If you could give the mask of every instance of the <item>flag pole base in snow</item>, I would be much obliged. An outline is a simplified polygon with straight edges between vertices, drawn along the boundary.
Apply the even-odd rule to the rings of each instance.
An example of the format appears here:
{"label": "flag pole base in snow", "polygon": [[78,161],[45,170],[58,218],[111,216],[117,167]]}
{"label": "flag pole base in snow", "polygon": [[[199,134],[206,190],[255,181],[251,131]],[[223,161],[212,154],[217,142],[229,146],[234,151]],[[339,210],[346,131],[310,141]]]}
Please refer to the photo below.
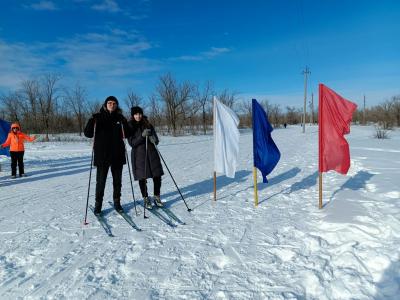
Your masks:
{"label": "flag pole base in snow", "polygon": [[322,201],[322,172],[319,172],[319,209],[322,209],[323,208]]}
{"label": "flag pole base in snow", "polygon": [[254,186],[254,202],[255,200],[254,204],[256,208],[258,205],[258,198],[257,181],[257,171],[256,167],[253,167]]}
{"label": "flag pole base in snow", "polygon": [[216,201],[216,174],[215,170],[213,175],[214,179],[214,201]]}

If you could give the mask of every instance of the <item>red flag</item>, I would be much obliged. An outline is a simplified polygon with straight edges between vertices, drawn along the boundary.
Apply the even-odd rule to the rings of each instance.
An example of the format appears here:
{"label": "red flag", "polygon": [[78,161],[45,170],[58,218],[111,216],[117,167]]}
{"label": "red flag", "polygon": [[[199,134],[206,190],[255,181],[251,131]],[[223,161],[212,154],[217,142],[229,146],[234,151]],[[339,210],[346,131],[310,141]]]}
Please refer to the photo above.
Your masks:
{"label": "red flag", "polygon": [[350,133],[350,124],[353,112],[357,109],[357,105],[345,99],[324,85],[319,83],[319,172],[326,172],[330,170],[334,170],[342,174],[347,174],[350,164],[350,158],[349,145],[343,135]]}

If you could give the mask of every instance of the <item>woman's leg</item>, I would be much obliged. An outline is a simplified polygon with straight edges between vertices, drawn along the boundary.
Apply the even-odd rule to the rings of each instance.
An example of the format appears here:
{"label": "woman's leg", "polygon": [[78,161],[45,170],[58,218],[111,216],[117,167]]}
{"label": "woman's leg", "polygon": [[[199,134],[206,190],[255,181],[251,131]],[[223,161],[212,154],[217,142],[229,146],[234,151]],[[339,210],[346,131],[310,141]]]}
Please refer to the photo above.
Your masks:
{"label": "woman's leg", "polygon": [[160,196],[161,182],[161,177],[153,177],[154,193],[155,196]]}
{"label": "woman's leg", "polygon": [[140,181],[139,179],[139,184],[143,199],[144,199],[144,205],[146,208],[147,209],[152,209],[152,205],[150,199],[148,198],[147,185],[146,179],[141,179]]}
{"label": "woman's leg", "polygon": [[113,179],[113,199],[120,199],[121,195],[122,179],[122,175],[123,165],[117,166],[112,165],[111,167],[111,171]]}
{"label": "woman's leg", "polygon": [[24,155],[24,151],[19,151],[21,152],[17,152],[18,154],[18,158],[16,159],[18,159],[19,175],[22,176],[24,175],[24,164],[23,159]]}
{"label": "woman's leg", "polygon": [[95,213],[100,213],[101,211],[104,193],[107,176],[109,167],[108,165],[100,165],[102,166],[97,166],[96,177],[96,185],[95,206]]}
{"label": "woman's leg", "polygon": [[139,179],[139,184],[141,192],[143,198],[146,197],[148,197],[147,188],[146,179],[141,179],[140,181]]}
{"label": "woman's leg", "polygon": [[161,178],[162,177],[153,177],[154,193],[154,201],[157,207],[163,207],[163,204],[160,198],[161,179]]}
{"label": "woman's leg", "polygon": [[16,176],[16,171],[18,156],[17,152],[13,151],[10,151],[11,161],[11,170],[12,174],[11,174],[12,176]]}

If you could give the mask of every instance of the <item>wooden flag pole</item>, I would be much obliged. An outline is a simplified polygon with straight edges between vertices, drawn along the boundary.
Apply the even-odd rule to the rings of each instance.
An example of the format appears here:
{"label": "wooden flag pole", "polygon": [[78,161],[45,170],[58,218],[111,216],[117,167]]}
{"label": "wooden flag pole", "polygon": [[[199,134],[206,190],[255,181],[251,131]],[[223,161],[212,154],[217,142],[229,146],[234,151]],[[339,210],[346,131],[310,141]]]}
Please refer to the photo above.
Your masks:
{"label": "wooden flag pole", "polygon": [[257,182],[257,171],[256,167],[253,167],[253,171],[254,183],[254,198],[255,196],[254,200],[255,202],[254,201],[256,208],[258,205],[258,199]]}
{"label": "wooden flag pole", "polygon": [[214,148],[214,184],[214,201],[216,201],[216,179],[215,162],[216,164],[215,159],[216,155],[215,154],[216,148],[215,150],[216,144],[216,120],[215,116],[216,108],[215,98],[214,96],[213,103],[213,130]]}
{"label": "wooden flag pole", "polygon": [[214,170],[214,201],[216,201],[216,173]]}
{"label": "wooden flag pole", "polygon": [[322,172],[319,172],[319,209],[322,209]]}

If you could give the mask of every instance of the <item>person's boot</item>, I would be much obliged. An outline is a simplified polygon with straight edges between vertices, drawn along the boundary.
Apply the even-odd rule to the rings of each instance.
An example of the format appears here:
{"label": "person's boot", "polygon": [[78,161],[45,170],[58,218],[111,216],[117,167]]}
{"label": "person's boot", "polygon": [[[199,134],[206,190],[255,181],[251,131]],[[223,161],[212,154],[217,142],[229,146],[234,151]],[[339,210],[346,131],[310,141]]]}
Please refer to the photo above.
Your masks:
{"label": "person's boot", "polygon": [[99,201],[97,199],[95,203],[94,214],[95,216],[99,216],[101,214],[102,202],[103,201]]}
{"label": "person's boot", "polygon": [[157,207],[162,207],[164,206],[160,198],[160,196],[156,195],[154,195],[154,202]]}
{"label": "person's boot", "polygon": [[152,209],[152,205],[150,200],[149,197],[144,197],[144,205],[146,209],[150,210]]}
{"label": "person's boot", "polygon": [[124,212],[123,208],[122,207],[120,202],[120,198],[115,198],[114,201],[114,207],[116,211],[120,213]]}

